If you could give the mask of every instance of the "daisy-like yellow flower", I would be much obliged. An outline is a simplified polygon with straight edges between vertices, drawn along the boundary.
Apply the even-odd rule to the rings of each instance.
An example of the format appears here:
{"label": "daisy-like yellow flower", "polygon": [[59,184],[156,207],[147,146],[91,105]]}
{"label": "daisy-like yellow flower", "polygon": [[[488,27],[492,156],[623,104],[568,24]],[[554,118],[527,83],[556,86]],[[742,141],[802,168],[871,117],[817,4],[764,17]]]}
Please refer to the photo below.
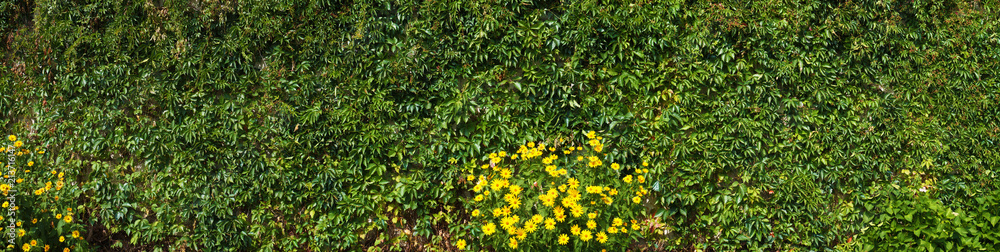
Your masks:
{"label": "daisy-like yellow flower", "polygon": [[645,181],[645,179],[643,175],[638,175],[636,179],[638,183],[644,183]]}
{"label": "daisy-like yellow flower", "polygon": [[475,180],[475,176],[473,175],[468,175],[466,178],[467,181],[471,181],[470,182]]}
{"label": "daisy-like yellow flower", "polygon": [[498,217],[502,215],[503,215],[502,210],[501,208],[494,208],[492,211],[494,217]]}
{"label": "daisy-like yellow flower", "polygon": [[22,229],[18,229],[18,235],[19,237],[23,237],[25,235],[25,231]]}
{"label": "daisy-like yellow flower", "polygon": [[618,232],[618,228],[614,227],[609,227],[608,229],[608,233],[613,234],[619,233]]}
{"label": "daisy-like yellow flower", "polygon": [[621,219],[617,217],[612,220],[612,226],[618,227],[616,226],[622,226],[624,223],[625,222]]}
{"label": "daisy-like yellow flower", "polygon": [[32,221],[33,224],[36,224],[38,220],[37,218],[33,218]]}
{"label": "daisy-like yellow flower", "polygon": [[637,204],[639,204],[641,202],[641,198],[638,196],[636,196],[632,198],[632,201]]}
{"label": "daisy-like yellow flower", "polygon": [[31,240],[30,242],[31,246],[37,246],[37,241],[35,240]]}
{"label": "daisy-like yellow flower", "polygon": [[22,246],[22,248],[23,250],[27,252],[28,250],[29,252],[31,248],[30,244],[26,243]]}
{"label": "daisy-like yellow flower", "polygon": [[518,154],[512,154],[511,157],[512,160],[516,160],[518,158]]}
{"label": "daisy-like yellow flower", "polygon": [[596,133],[595,131],[591,131],[586,134],[586,136],[590,139],[594,139],[596,137]]}
{"label": "daisy-like yellow flower", "polygon": [[606,242],[608,240],[608,236],[603,232],[598,232],[596,236],[598,242],[602,243],[602,244]]}
{"label": "daisy-like yellow flower", "polygon": [[609,197],[606,197],[602,196],[602,200],[605,204],[610,205],[613,203],[613,199]]}
{"label": "daisy-like yellow flower", "polygon": [[478,217],[480,214],[480,210],[476,209],[471,212],[471,216],[476,217]]}
{"label": "daisy-like yellow flower", "polygon": [[456,243],[456,248],[458,248],[460,250],[464,250],[464,249],[466,245],[466,241],[463,239],[459,239]]}
{"label": "daisy-like yellow flower", "polygon": [[569,178],[567,182],[567,185],[571,188],[577,188],[579,185],[579,181],[577,179],[573,178]]}
{"label": "daisy-like yellow flower", "polygon": [[571,228],[571,234],[575,235],[579,235],[581,231],[581,228],[577,225],[573,225]]}
{"label": "daisy-like yellow flower", "polygon": [[596,227],[596,222],[593,220],[588,220],[586,224],[589,230],[590,229],[595,229]]}
{"label": "daisy-like yellow flower", "polygon": [[532,221],[525,222],[523,230],[528,233],[532,233],[533,232],[537,229],[537,225],[536,223]]}
{"label": "daisy-like yellow flower", "polygon": [[622,180],[626,183],[631,183],[632,179],[632,175],[626,175]]}
{"label": "daisy-like yellow flower", "polygon": [[517,185],[511,185],[508,187],[510,192],[515,195],[519,195],[523,190],[523,188]]}
{"label": "daisy-like yellow flower", "polygon": [[583,156],[577,156],[577,161],[583,161],[584,157],[583,159]]}
{"label": "daisy-like yellow flower", "polygon": [[16,226],[20,227],[22,224],[22,222],[21,221],[17,221]]}
{"label": "daisy-like yellow flower", "polygon": [[49,251],[50,247],[51,246],[46,244],[44,247],[44,251],[47,252]]}
{"label": "daisy-like yellow flower", "polygon": [[73,238],[78,238],[80,236],[80,232],[76,230],[72,231],[72,234]]}
{"label": "daisy-like yellow flower", "polygon": [[501,170],[501,176],[506,179],[510,179],[512,177],[512,173],[510,169],[509,168],[505,168]]}
{"label": "daisy-like yellow flower", "polygon": [[620,167],[620,165],[616,163],[612,163],[611,168],[615,170],[618,170]]}
{"label": "daisy-like yellow flower", "polygon": [[62,214],[57,214],[56,217],[56,219],[62,219]]}
{"label": "daisy-like yellow flower", "polygon": [[478,202],[479,201],[485,200],[483,199],[485,198],[481,195],[478,195],[473,199]]}
{"label": "daisy-like yellow flower", "polygon": [[13,135],[9,135],[8,138],[8,140],[12,142],[17,140],[17,137]]}
{"label": "daisy-like yellow flower", "polygon": [[515,237],[511,237],[510,236],[508,245],[509,245],[511,249],[516,249],[518,245],[517,239]]}
{"label": "daisy-like yellow flower", "polygon": [[33,166],[34,162],[33,161],[29,161],[27,165],[30,167]]}
{"label": "daisy-like yellow flower", "polygon": [[486,223],[488,224],[483,225],[482,230],[484,234],[489,235],[493,234],[496,230],[496,225],[491,222]]}
{"label": "daisy-like yellow flower", "polygon": [[643,161],[642,165],[643,167],[647,167],[648,166],[648,162],[644,161]]}
{"label": "daisy-like yellow flower", "polygon": [[597,213],[595,212],[591,213],[588,213],[587,215],[589,219],[593,219],[597,217]]}
{"label": "daisy-like yellow flower", "polygon": [[592,234],[591,231],[587,230],[583,230],[582,232],[581,230],[580,237],[581,241],[587,242],[588,241],[592,238]]}
{"label": "daisy-like yellow flower", "polygon": [[16,148],[20,148],[23,144],[23,142],[21,141],[16,141],[14,144],[14,145]]}
{"label": "daisy-like yellow flower", "polygon": [[68,248],[64,248],[63,252],[70,252],[70,249]]}
{"label": "daisy-like yellow flower", "polygon": [[637,224],[632,224],[632,229],[635,230],[640,230],[641,227]]}
{"label": "daisy-like yellow flower", "polygon": [[544,222],[546,231],[547,230],[551,230],[555,229],[556,222],[555,220],[551,218],[547,218]]}
{"label": "daisy-like yellow flower", "polygon": [[560,245],[564,245],[568,243],[569,239],[568,235],[564,234],[560,234],[558,238],[558,242]]}

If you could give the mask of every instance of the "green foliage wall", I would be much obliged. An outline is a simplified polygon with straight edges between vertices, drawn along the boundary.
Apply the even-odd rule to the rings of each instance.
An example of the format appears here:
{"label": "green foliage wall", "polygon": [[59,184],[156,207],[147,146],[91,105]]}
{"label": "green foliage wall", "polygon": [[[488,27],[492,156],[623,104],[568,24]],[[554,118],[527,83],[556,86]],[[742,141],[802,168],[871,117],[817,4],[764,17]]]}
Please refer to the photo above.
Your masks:
{"label": "green foliage wall", "polygon": [[[924,246],[918,233],[912,241],[876,235],[883,230],[912,230],[886,204],[933,204],[974,214],[981,234],[976,244],[963,242],[968,235],[942,236],[931,245],[999,248],[996,222],[997,208],[980,208],[982,196],[999,197],[1000,85],[997,76],[999,49],[997,1],[506,1],[173,1],[37,1],[13,15],[0,14],[5,41],[0,72],[0,122],[5,132],[29,132],[27,138],[49,146],[54,165],[81,170],[82,203],[90,214],[77,217],[111,236],[88,239],[96,247],[131,246],[146,249],[177,247],[209,251],[272,250],[451,249],[451,235],[468,214],[458,202],[469,186],[459,183],[458,166],[445,161],[481,162],[489,152],[510,149],[525,142],[580,137],[583,131],[597,130],[610,139],[608,158],[629,166],[651,159],[656,204],[648,213],[666,223],[665,234],[643,241],[662,249],[831,249],[835,247],[884,250]],[[933,185],[902,187],[928,190],[910,201],[914,194],[884,191],[903,180],[902,169],[923,173]],[[33,21],[22,25],[11,21],[28,11]],[[9,10],[18,2],[4,1],[0,10]]]}

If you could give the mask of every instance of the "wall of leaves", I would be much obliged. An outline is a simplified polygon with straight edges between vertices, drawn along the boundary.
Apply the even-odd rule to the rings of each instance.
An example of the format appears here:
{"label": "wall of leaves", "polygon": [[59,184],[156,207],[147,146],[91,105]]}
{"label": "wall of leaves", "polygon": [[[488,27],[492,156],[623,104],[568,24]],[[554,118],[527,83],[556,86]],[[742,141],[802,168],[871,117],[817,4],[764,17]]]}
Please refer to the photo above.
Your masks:
{"label": "wall of leaves", "polygon": [[526,142],[580,137],[593,129],[608,137],[608,158],[629,166],[650,159],[656,201],[648,213],[667,224],[642,243],[663,250],[714,249],[782,250],[960,248],[1000,249],[1000,136],[1000,42],[997,0],[767,1],[592,0],[570,1],[492,0],[447,1],[38,0],[0,1],[3,67],[0,71],[0,126],[49,147],[51,163],[83,171],[76,186],[87,190],[78,200],[88,214],[77,217],[105,236],[86,236],[95,247],[224,251],[432,250],[449,249],[468,213],[459,203],[469,186],[459,183],[461,162],[483,162],[488,152],[513,149]]}

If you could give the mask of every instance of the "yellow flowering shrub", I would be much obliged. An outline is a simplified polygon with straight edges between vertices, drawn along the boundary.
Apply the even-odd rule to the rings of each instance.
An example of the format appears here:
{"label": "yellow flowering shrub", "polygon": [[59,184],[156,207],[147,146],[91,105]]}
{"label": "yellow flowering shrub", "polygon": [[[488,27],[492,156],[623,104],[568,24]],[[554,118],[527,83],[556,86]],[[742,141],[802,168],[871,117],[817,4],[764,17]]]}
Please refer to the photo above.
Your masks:
{"label": "yellow flowering shrub", "polygon": [[[75,218],[80,207],[74,204],[81,192],[72,180],[77,175],[76,171],[60,169],[59,167],[46,165],[44,160],[47,156],[45,150],[38,146],[32,146],[29,140],[17,140],[16,136],[11,135],[6,138],[11,142],[0,145],[5,158],[9,147],[13,149],[15,156],[15,175],[17,179],[14,185],[5,184],[6,180],[0,181],[0,193],[4,194],[3,210],[4,214],[0,217],[0,233],[6,241],[6,227],[10,217],[6,213],[10,202],[5,198],[12,193],[16,193],[16,220],[31,220],[29,221],[17,221],[17,231],[15,240],[21,251],[77,251],[81,249],[85,250],[89,247],[83,239],[81,231],[85,227]],[[7,167],[3,171],[3,176],[8,176],[11,168]]]}
{"label": "yellow flowering shrub", "polygon": [[644,183],[647,170],[642,167],[631,167],[606,158],[603,138],[592,131],[586,134],[586,146],[562,139],[545,142],[527,142],[509,155],[504,151],[489,154],[484,164],[467,164],[465,176],[473,194],[466,201],[474,229],[482,232],[473,232],[468,241],[468,247],[517,250],[547,249],[566,250],[599,250],[603,248],[622,248],[643,235],[637,226],[629,226],[644,215],[643,198],[648,192]]}

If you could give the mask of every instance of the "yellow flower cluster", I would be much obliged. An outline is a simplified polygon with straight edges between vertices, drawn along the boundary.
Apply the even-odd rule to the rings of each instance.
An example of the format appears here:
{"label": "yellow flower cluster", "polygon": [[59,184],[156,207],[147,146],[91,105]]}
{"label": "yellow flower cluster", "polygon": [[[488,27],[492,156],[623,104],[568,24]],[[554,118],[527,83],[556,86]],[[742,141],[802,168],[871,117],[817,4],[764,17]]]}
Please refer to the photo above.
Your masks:
{"label": "yellow flower cluster", "polygon": [[[549,244],[553,241],[561,245],[569,244],[574,238],[581,242],[595,241],[601,245],[610,241],[629,242],[631,233],[622,217],[641,216],[643,209],[641,205],[631,205],[629,197],[638,204],[648,192],[640,185],[645,182],[644,169],[634,169],[635,175],[621,174],[627,169],[623,165],[612,162],[609,169],[592,170],[603,165],[604,160],[596,153],[603,152],[604,145],[593,130],[586,134],[593,152],[577,154],[575,160],[569,158],[574,151],[583,151],[582,147],[571,146],[559,147],[564,140],[550,142],[529,142],[522,146],[508,160],[506,152],[490,153],[488,164],[467,164],[472,174],[463,175],[472,186],[471,216],[484,235],[483,240],[514,249],[520,248],[532,248],[536,244]],[[633,227],[637,227],[637,221],[632,219]],[[546,149],[546,143],[555,145]],[[615,204],[628,204],[624,208]],[[461,248],[465,248],[464,239]],[[554,152],[561,152],[561,156]]]}

